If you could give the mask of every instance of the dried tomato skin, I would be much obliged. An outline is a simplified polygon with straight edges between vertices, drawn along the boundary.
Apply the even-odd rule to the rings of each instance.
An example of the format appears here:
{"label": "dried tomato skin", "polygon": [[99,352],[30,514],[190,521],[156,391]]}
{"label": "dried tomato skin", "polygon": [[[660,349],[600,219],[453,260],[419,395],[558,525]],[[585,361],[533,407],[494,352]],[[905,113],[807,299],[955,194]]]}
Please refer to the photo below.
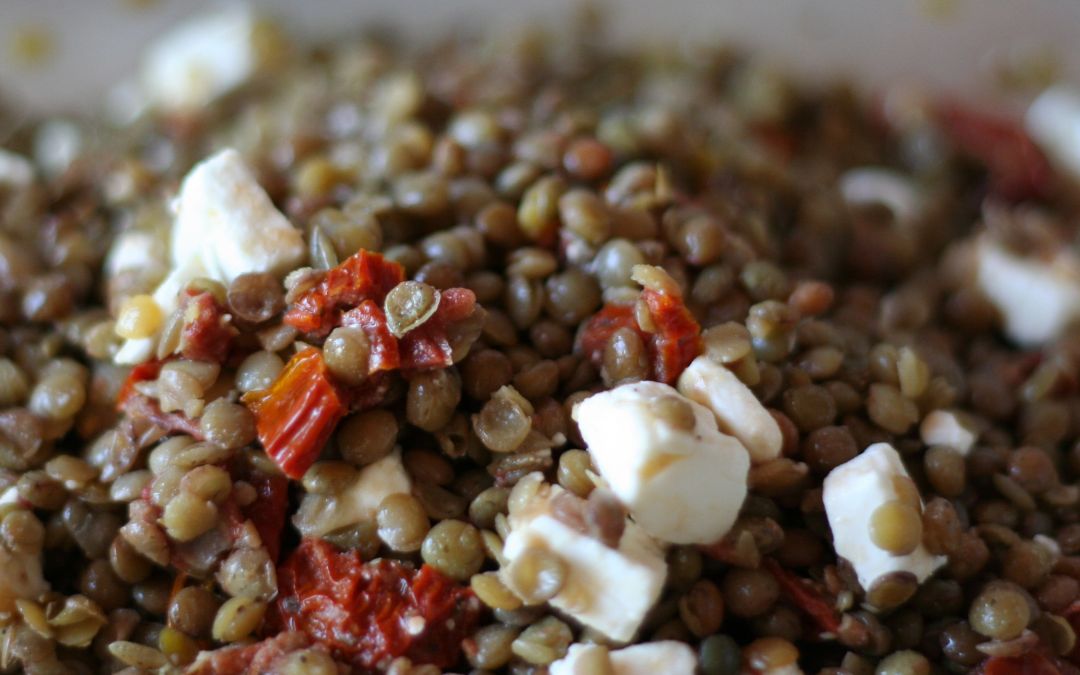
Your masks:
{"label": "dried tomato skin", "polygon": [[[340,551],[324,540],[306,538],[278,570],[279,594],[266,623],[270,630],[299,630],[329,649],[336,658],[349,662],[361,673],[375,673],[395,657],[406,656],[416,663],[451,668],[459,662],[461,641],[476,627],[481,605],[469,589],[461,587],[429,566],[416,570],[402,562],[382,559],[364,563],[357,551]],[[423,618],[422,626],[417,631],[417,617]]]}
{"label": "dried tomato skin", "polygon": [[380,306],[388,292],[405,278],[404,270],[400,264],[385,259],[382,255],[364,250],[360,250],[336,267],[328,271],[321,282],[300,296],[284,315],[284,322],[309,335],[324,337],[340,323],[342,312],[357,306],[368,299]]}
{"label": "dried tomato skin", "polygon": [[655,380],[669,384],[674,383],[682,372],[702,351],[702,343],[700,326],[679,296],[650,289],[644,289],[641,295],[658,329],[651,337],[651,352]]}
{"label": "dried tomato skin", "polygon": [[348,410],[344,396],[332,379],[319,350],[311,348],[296,353],[269,389],[246,393],[242,399],[255,416],[257,435],[267,453],[289,478],[299,479],[317,458],[338,423]]}
{"label": "dried tomato skin", "polygon": [[448,336],[448,327],[458,322],[468,319],[476,309],[476,296],[471,290],[462,288],[450,288],[442,292],[439,306],[433,315],[425,322],[407,333],[400,339],[401,367],[405,369],[427,369],[444,368],[453,364],[453,348]]}
{"label": "dried tomato skin", "polygon": [[1048,197],[1053,187],[1054,173],[1047,159],[1018,123],[1010,119],[996,116],[953,102],[946,102],[938,106],[937,116],[945,132],[960,152],[978,161],[986,167],[990,177],[991,189],[1000,196],[1015,201]]}
{"label": "dried tomato skin", "polygon": [[839,629],[840,619],[836,610],[834,603],[825,598],[822,592],[818,591],[792,572],[782,567],[778,562],[771,558],[765,558],[764,565],[776,580],[785,596],[812,620],[816,629],[822,633],[834,633]]}
{"label": "dried tomato skin", "polygon": [[651,366],[651,379],[668,384],[674,383],[682,372],[702,350],[701,328],[679,295],[646,289],[641,292],[641,299],[646,303],[657,331],[650,333],[642,329],[636,321],[634,307],[630,305],[606,305],[588,320],[578,339],[578,349],[598,367],[602,362],[604,349],[613,334],[619,329],[628,328],[636,331],[648,347]]}
{"label": "dried tomato skin", "polygon": [[401,360],[398,341],[389,330],[385,314],[381,307],[372,300],[365,300],[356,307],[343,314],[341,318],[341,326],[360,328],[367,337],[370,351],[368,373],[372,374],[382,371],[394,370],[400,367]]}
{"label": "dried tomato skin", "polygon": [[238,335],[238,331],[232,324],[225,308],[221,306],[210,292],[193,293],[189,291],[182,296],[181,305],[184,316],[184,322],[181,331],[179,350],[182,356],[191,360],[221,363],[226,361],[234,339]]}

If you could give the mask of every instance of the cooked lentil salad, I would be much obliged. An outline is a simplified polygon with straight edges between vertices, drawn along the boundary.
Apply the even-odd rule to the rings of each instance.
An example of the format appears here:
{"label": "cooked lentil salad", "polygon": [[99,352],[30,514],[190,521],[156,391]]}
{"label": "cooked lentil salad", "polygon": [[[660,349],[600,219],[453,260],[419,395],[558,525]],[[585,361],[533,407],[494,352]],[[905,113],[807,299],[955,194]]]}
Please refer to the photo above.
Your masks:
{"label": "cooked lentil salad", "polygon": [[990,675],[1078,673],[1080,616],[1080,272],[1075,185],[1052,122],[1080,104],[1061,90],[1042,95],[1022,123],[906,89],[866,99],[844,86],[804,88],[753,57],[717,48],[664,52],[598,50],[587,22],[577,35],[514,34],[486,42],[457,38],[414,50],[374,36],[303,48],[248,10],[228,10],[181,29],[150,50],[142,76],[142,105],[124,120],[41,120],[20,127],[0,151],[0,672],[379,673],[902,675],[976,671]]}

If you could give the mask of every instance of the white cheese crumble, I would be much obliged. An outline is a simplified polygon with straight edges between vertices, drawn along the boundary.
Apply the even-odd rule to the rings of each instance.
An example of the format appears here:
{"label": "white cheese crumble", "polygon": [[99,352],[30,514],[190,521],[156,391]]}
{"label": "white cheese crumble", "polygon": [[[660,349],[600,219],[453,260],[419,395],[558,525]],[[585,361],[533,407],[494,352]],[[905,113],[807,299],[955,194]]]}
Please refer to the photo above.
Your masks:
{"label": "white cheese crumble", "polygon": [[881,575],[898,571],[906,571],[914,574],[920,584],[946,562],[945,556],[934,556],[920,543],[912,553],[905,555],[895,555],[875,545],[870,536],[870,517],[880,505],[899,498],[895,482],[896,478],[910,478],[896,450],[887,443],[877,443],[868,447],[864,452],[831,471],[824,481],[823,499],[836,553],[852,564],[864,589],[868,589]]}
{"label": "white cheese crumble", "polygon": [[106,275],[110,277],[116,276],[123,272],[131,270],[152,269],[165,263],[163,252],[164,245],[151,233],[138,230],[129,230],[116,237],[107,255],[105,262]]}
{"label": "white cheese crumble", "polygon": [[676,384],[681,394],[711,410],[715,416],[720,430],[739,439],[747,449],[753,463],[764,463],[780,456],[783,442],[782,433],[776,420],[760,402],[749,388],[730,370],[706,355],[698,356],[684,371]]}
{"label": "white cheese crumble", "polygon": [[1065,248],[1049,260],[1021,257],[1011,252],[984,233],[976,241],[977,284],[1002,315],[1007,336],[1022,346],[1037,346],[1058,337],[1070,323],[1080,318],[1080,259]]}
{"label": "white cheese crumble", "polygon": [[[206,277],[227,285],[241,273],[268,272],[280,277],[300,265],[306,254],[302,235],[274,206],[236,150],[225,149],[196,165],[185,177],[173,206],[175,214],[171,240],[172,270],[152,295],[164,315],[170,315],[178,306],[178,295],[189,282],[200,277]],[[114,359],[120,364],[134,364],[147,360],[152,354],[157,338],[127,339]]]}
{"label": "white cheese crumble", "polygon": [[400,449],[395,449],[391,454],[363,468],[352,483],[339,493],[333,495],[305,494],[293,519],[294,524],[303,536],[322,536],[339,529],[374,520],[378,508],[383,499],[393,494],[411,492],[411,481],[402,463]]}
{"label": "white cheese crumble", "polygon": [[847,171],[840,177],[839,184],[840,193],[846,203],[856,206],[880,204],[889,208],[898,223],[908,223],[918,218],[923,208],[923,199],[918,189],[910,178],[892,170],[876,167],[862,167]]}
{"label": "white cheese crumble", "polygon": [[191,19],[178,26],[152,44],[143,61],[140,80],[146,98],[154,105],[164,109],[178,111],[195,111],[247,81],[260,68],[260,55],[256,39],[258,20],[251,8],[239,5]]}
{"label": "white cheese crumble", "polygon": [[590,644],[574,644],[570,646],[566,656],[550,665],[550,675],[596,675],[595,667],[598,659],[608,658],[610,666],[609,675],[656,675],[661,672],[667,675],[694,675],[698,663],[693,650],[686,643],[670,640],[665,640],[634,645],[604,653],[604,648]]}
{"label": "white cheese crumble", "polygon": [[651,535],[664,541],[682,544],[715,542],[724,536],[734,523],[746,494],[750,456],[738,439],[719,432],[713,414],[705,407],[683,396],[670,386],[656,382],[643,381],[619,386],[612,390],[596,394],[576,405],[572,413],[598,470],[613,492],[629,509],[635,521]]}
{"label": "white cheese crumble", "polygon": [[35,172],[33,164],[28,160],[19,154],[0,148],[0,187],[6,186],[16,188],[25,187],[33,181]]}
{"label": "white cheese crumble", "polygon": [[[567,569],[566,579],[560,591],[549,601],[550,605],[614,640],[622,642],[631,640],[662,591],[667,569],[662,551],[639,526],[628,519],[617,549],[613,548],[565,523],[554,514],[551,503],[557,497],[574,498],[559,486],[543,484],[534,497],[524,504],[511,503],[509,518],[511,530],[504,543],[503,553],[507,561],[501,572],[527,549],[538,547],[553,552],[561,558]],[[538,472],[521,480],[541,481],[542,477]]]}
{"label": "white cheese crumble", "polygon": [[920,435],[923,443],[929,446],[939,445],[951,447],[962,455],[967,457],[976,441],[978,436],[973,422],[962,413],[949,410],[935,410],[928,413],[920,425]]}
{"label": "white cheese crumble", "polygon": [[1029,107],[1024,118],[1025,127],[1029,135],[1052,160],[1075,177],[1080,177],[1080,93],[1066,86],[1056,86],[1046,90],[1035,99]]}

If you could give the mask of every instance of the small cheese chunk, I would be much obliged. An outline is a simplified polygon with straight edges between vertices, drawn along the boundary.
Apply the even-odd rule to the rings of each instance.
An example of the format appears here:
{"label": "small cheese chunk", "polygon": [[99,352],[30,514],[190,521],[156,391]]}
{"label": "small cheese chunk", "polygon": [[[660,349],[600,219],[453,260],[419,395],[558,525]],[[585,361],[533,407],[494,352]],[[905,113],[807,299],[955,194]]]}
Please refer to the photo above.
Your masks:
{"label": "small cheese chunk", "polygon": [[729,369],[705,355],[696,358],[682,374],[677,383],[678,390],[686,397],[703,405],[714,413],[720,430],[739,439],[747,449],[753,463],[764,463],[780,456],[783,439],[778,423],[747,386]]}
{"label": "small cheese chunk", "polygon": [[570,646],[566,656],[550,665],[550,675],[595,675],[597,660],[608,659],[611,675],[656,675],[661,672],[667,675],[692,675],[696,672],[697,660],[693,651],[686,643],[670,640],[633,645],[606,653],[602,647],[591,644],[575,644]]}
{"label": "small cheese chunk", "polygon": [[1064,248],[1051,259],[1024,258],[1015,254],[985,234],[980,236],[976,244],[977,281],[979,287],[1000,312],[1004,321],[1004,332],[1013,340],[1023,346],[1034,347],[1058,337],[1070,323],[1080,318],[1080,258]]}
{"label": "small cheese chunk", "polygon": [[139,230],[129,230],[117,236],[114,240],[105,260],[105,272],[110,277],[114,277],[125,271],[151,269],[163,265],[165,261],[163,253],[164,245],[151,233]]}
{"label": "small cheese chunk", "polygon": [[927,414],[920,426],[921,439],[926,446],[941,445],[951,447],[965,457],[969,454],[977,439],[977,434],[973,422],[962,413],[948,410],[934,410]]}
{"label": "small cheese chunk", "polygon": [[170,111],[195,111],[247,81],[260,67],[260,52],[257,43],[258,20],[251,9],[240,5],[193,18],[178,26],[152,44],[144,58],[141,71],[141,82],[146,98],[154,105]]}
{"label": "small cheese chunk", "polygon": [[909,476],[896,450],[887,443],[878,443],[870,446],[861,454],[831,471],[824,481],[823,499],[836,553],[852,564],[864,589],[869,589],[875,580],[884,574],[897,571],[906,571],[914,574],[920,583],[947,562],[945,557],[931,555],[920,542],[912,554],[895,555],[875,545],[870,536],[871,515],[881,505],[899,498],[895,479]]}
{"label": "small cheese chunk", "polygon": [[750,456],[738,439],[718,432],[713,414],[705,407],[683,396],[670,386],[656,382],[644,381],[622,385],[612,390],[596,394],[577,405],[572,413],[599,472],[615,494],[629,509],[635,521],[656,538],[677,544],[712,543],[723,537],[734,523],[746,494]]}
{"label": "small cheese chunk", "polygon": [[1080,177],[1080,92],[1065,86],[1055,86],[1041,93],[1029,107],[1024,119],[1025,128],[1030,136],[1056,164],[1076,177]]}
{"label": "small cheese chunk", "polygon": [[304,494],[293,522],[303,536],[323,536],[333,531],[360,523],[373,521],[380,504],[388,495],[411,492],[411,481],[402,463],[400,449],[395,449],[391,454],[363,468],[358,474],[354,482],[337,495]]}
{"label": "small cheese chunk", "polygon": [[923,208],[921,195],[911,179],[895,171],[877,167],[862,167],[847,171],[840,177],[839,184],[841,195],[848,204],[858,206],[880,204],[889,207],[898,223],[908,223],[918,218]]}
{"label": "small cheese chunk", "polygon": [[[512,506],[509,519],[511,530],[504,543],[503,553],[509,564],[529,548],[539,547],[557,554],[566,566],[567,573],[563,588],[548,602],[551,606],[616,641],[630,641],[661,594],[666,574],[666,565],[662,551],[639,526],[628,519],[618,548],[612,548],[563,522],[554,514],[551,503],[554,498],[577,499],[560,487],[544,484],[528,503],[519,507]],[[522,480],[542,480],[540,473]]]}
{"label": "small cheese chunk", "polygon": [[[189,282],[199,277],[209,278],[227,285],[241,273],[268,272],[280,277],[300,265],[306,254],[302,235],[274,206],[236,150],[225,149],[196,165],[185,178],[176,201],[171,254],[173,269],[152,295],[165,316],[170,314],[178,307],[178,295]],[[118,364],[134,364],[147,360],[153,352],[156,337],[126,341],[114,358]]]}
{"label": "small cheese chunk", "polygon": [[28,160],[20,155],[0,148],[0,187],[18,188],[27,186],[33,181],[35,172],[33,164]]}

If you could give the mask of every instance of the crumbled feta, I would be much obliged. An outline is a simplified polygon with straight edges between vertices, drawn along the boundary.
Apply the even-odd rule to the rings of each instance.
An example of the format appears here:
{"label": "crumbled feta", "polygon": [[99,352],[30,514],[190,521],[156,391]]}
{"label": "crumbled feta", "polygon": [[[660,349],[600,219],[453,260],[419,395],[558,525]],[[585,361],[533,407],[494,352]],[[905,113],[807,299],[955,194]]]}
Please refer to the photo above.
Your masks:
{"label": "crumbled feta", "polygon": [[739,439],[750,454],[751,460],[755,463],[767,462],[780,456],[783,440],[781,431],[775,419],[750,390],[731,370],[703,354],[696,358],[682,374],[676,385],[681,394],[711,410],[716,417],[720,430]]}
{"label": "crumbled feta", "polygon": [[635,521],[651,535],[665,541],[682,544],[715,542],[724,536],[734,523],[747,491],[749,455],[738,439],[719,432],[713,414],[705,407],[683,396],[670,386],[656,382],[643,381],[619,386],[612,390],[593,395],[575,406],[572,414],[599,472],[614,493],[629,509]]}
{"label": "crumbled feta", "polygon": [[[548,603],[555,608],[617,641],[630,641],[639,628],[646,614],[660,596],[666,575],[666,565],[662,551],[638,525],[628,519],[618,548],[612,548],[563,522],[553,513],[552,500],[558,497],[577,499],[560,487],[544,484],[533,498],[523,505],[512,505],[509,516],[511,530],[504,543],[503,552],[508,564],[531,547],[540,547],[559,555],[568,569],[563,587]],[[522,480],[541,480],[539,473]]]}
{"label": "crumbled feta", "polygon": [[105,271],[108,276],[112,277],[129,270],[139,270],[157,267],[164,264],[163,245],[151,233],[138,230],[129,230],[116,237],[107,255],[105,262]]}
{"label": "crumbled feta", "polygon": [[614,675],[654,675],[661,672],[667,675],[692,675],[696,672],[697,660],[692,649],[685,643],[671,640],[667,640],[634,645],[609,652],[605,655],[602,647],[590,644],[577,644],[571,645],[565,657],[550,665],[550,675],[595,675],[595,665],[598,659],[608,658],[610,665],[609,674]]}
{"label": "crumbled feta", "polygon": [[197,110],[248,80],[260,68],[260,52],[256,39],[258,20],[251,8],[240,5],[188,20],[159,39],[150,47],[143,61],[140,80],[145,94],[151,103],[164,109],[184,111]]}
{"label": "crumbled feta", "polygon": [[938,445],[949,446],[965,456],[970,452],[977,439],[977,434],[973,422],[964,414],[956,411],[946,410],[934,410],[927,414],[920,426],[920,433],[923,443],[929,446]]}
{"label": "crumbled feta", "polygon": [[391,454],[363,468],[352,483],[338,494],[330,495],[304,494],[293,522],[303,536],[323,536],[330,532],[366,521],[373,521],[380,504],[388,495],[411,492],[411,481],[402,463],[400,449],[395,449]]}
{"label": "crumbled feta", "polygon": [[10,151],[0,148],[0,186],[16,187],[25,187],[33,181],[35,171],[32,163],[20,155]]}
{"label": "crumbled feta", "polygon": [[921,543],[911,554],[895,555],[875,545],[870,536],[870,523],[872,515],[880,504],[898,499],[895,478],[910,478],[896,450],[887,443],[877,443],[870,446],[861,454],[831,471],[824,481],[823,499],[836,553],[852,564],[863,587],[868,590],[874,581],[883,574],[898,571],[906,571],[914,574],[920,583],[947,562],[945,557],[931,555]]}
{"label": "crumbled feta", "polygon": [[77,125],[70,121],[58,117],[47,121],[39,126],[34,139],[34,162],[47,176],[57,176],[67,170],[79,155],[83,146],[82,133]]}
{"label": "crumbled feta", "polygon": [[1080,318],[1080,259],[1074,254],[1064,249],[1051,259],[1024,258],[1013,253],[984,233],[976,242],[977,283],[980,289],[997,308],[1004,319],[1004,331],[1014,341],[1024,346],[1035,346],[1058,337],[1070,323]]}
{"label": "crumbled feta", "polygon": [[917,219],[922,210],[922,196],[910,178],[892,170],[876,167],[862,167],[847,171],[840,177],[839,186],[841,195],[847,204],[859,206],[879,204],[889,207],[898,223],[907,223]]}
{"label": "crumbled feta", "polygon": [[[206,277],[227,285],[239,275],[254,272],[268,272],[280,277],[300,265],[306,254],[302,235],[274,206],[236,150],[225,149],[196,165],[185,177],[174,205],[175,215],[171,240],[172,270],[152,295],[167,317],[178,305],[178,294],[193,278]],[[156,338],[126,340],[115,358],[118,364],[133,364],[148,360],[153,351]]]}
{"label": "crumbled feta", "polygon": [[1075,176],[1080,177],[1080,93],[1066,86],[1055,86],[1041,93],[1029,107],[1024,120],[1025,127],[1029,135],[1052,160],[1061,167]]}

